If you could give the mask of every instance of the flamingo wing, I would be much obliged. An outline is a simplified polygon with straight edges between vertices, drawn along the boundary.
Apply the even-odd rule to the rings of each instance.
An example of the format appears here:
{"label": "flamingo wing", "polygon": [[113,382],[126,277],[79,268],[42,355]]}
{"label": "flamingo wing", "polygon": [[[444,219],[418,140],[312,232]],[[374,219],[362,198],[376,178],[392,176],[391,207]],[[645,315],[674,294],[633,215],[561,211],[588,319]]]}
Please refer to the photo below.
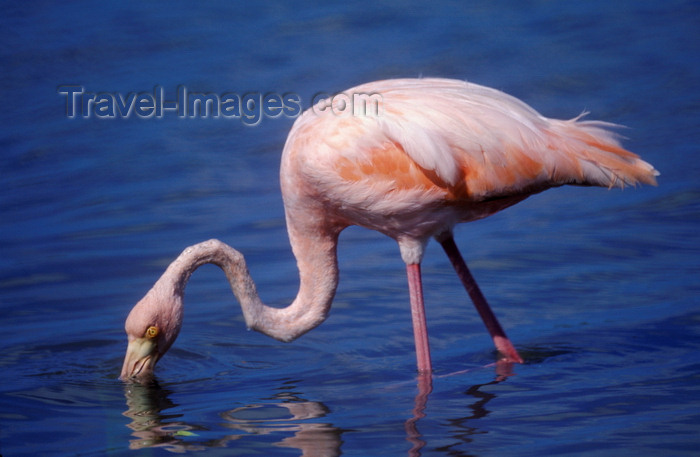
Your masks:
{"label": "flamingo wing", "polygon": [[354,94],[379,94],[381,100],[376,114],[338,116],[330,110],[322,111],[308,110],[296,123],[285,149],[283,165],[295,163],[307,186],[317,187],[317,197],[344,202],[344,206],[357,208],[357,218],[364,212],[389,214],[408,209],[452,203],[461,205],[532,194],[551,187],[569,184],[621,187],[641,183],[655,184],[656,170],[636,155],[622,148],[615,133],[610,130],[613,124],[575,119],[565,121],[546,118],[521,101],[497,90],[457,80],[427,78],[378,81],[348,89],[346,101]]}

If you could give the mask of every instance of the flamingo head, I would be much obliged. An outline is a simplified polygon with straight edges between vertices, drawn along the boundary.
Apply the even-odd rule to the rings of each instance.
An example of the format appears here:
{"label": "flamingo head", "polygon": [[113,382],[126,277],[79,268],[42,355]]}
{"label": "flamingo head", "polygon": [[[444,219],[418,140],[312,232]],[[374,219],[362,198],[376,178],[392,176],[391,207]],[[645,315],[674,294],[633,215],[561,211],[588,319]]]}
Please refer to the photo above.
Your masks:
{"label": "flamingo head", "polygon": [[166,293],[156,284],[143,299],[134,306],[128,316],[125,325],[128,341],[128,345],[120,377],[124,381],[148,382],[152,380],[155,365],[158,361],[167,351],[176,339],[182,324],[182,296],[171,292]]}

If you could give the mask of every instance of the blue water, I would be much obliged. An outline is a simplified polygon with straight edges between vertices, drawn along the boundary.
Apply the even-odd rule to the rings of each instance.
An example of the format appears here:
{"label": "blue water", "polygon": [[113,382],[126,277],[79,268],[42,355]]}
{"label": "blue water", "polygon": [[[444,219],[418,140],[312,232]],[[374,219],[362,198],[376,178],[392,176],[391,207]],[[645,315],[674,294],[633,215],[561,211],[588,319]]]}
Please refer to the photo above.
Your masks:
{"label": "blue water", "polygon": [[[351,2],[327,3],[172,2],[154,5],[144,2],[4,2],[0,19],[0,196],[0,453],[4,456],[168,455],[172,452],[257,456],[389,456],[696,455],[700,442],[700,184],[700,5],[692,1],[502,2]],[[73,85],[88,93],[151,93],[159,85],[171,100],[180,86],[203,93],[297,93],[305,109],[316,92],[332,93],[369,80],[423,75],[459,78],[499,88],[526,101],[547,116],[569,118],[590,110],[590,117],[626,125],[626,145],[660,169],[659,186],[623,190],[564,188],[548,191],[490,218],[460,227],[456,239],[490,302],[527,362],[508,371],[495,366],[490,340],[438,245],[430,244],[423,267],[435,373],[431,392],[425,380],[417,379],[404,269],[393,241],[357,227],[343,233],[339,249],[341,282],[330,318],[320,327],[289,345],[247,330],[222,273],[209,265],[196,272],[187,290],[185,323],[177,343],[157,367],[157,386],[126,385],[117,380],[125,348],[123,322],[130,309],[183,247],[215,236],[243,251],[265,302],[284,305],[295,296],[298,278],[287,239],[278,181],[279,157],[292,117],[265,118],[252,127],[240,118],[180,118],[172,111],[158,118],[66,116],[66,98],[58,88]]]}

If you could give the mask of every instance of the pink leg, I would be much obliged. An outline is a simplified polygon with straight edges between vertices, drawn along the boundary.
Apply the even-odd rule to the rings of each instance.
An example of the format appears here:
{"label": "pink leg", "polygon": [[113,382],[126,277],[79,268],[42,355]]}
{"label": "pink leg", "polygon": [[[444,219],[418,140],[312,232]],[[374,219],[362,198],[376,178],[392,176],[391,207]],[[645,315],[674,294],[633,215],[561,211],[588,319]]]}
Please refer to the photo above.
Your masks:
{"label": "pink leg", "polygon": [[469,295],[488,330],[498,351],[504,356],[506,361],[512,362],[523,363],[523,360],[505,333],[478,286],[470,272],[463,258],[456,245],[452,236],[450,236],[441,242],[441,244]]}
{"label": "pink leg", "polygon": [[414,332],[414,337],[416,349],[417,365],[419,373],[430,373],[432,369],[428,337],[423,295],[420,264],[407,264],[407,272],[411,309]]}

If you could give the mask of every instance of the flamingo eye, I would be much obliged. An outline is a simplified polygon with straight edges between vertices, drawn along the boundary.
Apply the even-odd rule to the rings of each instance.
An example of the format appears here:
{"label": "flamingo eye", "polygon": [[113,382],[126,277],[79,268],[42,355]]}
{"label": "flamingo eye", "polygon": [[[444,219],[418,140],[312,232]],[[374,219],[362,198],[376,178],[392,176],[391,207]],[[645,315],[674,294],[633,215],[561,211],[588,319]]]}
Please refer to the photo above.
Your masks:
{"label": "flamingo eye", "polygon": [[159,331],[158,327],[154,326],[151,326],[146,330],[145,335],[147,338],[153,338],[157,336],[159,332]]}

